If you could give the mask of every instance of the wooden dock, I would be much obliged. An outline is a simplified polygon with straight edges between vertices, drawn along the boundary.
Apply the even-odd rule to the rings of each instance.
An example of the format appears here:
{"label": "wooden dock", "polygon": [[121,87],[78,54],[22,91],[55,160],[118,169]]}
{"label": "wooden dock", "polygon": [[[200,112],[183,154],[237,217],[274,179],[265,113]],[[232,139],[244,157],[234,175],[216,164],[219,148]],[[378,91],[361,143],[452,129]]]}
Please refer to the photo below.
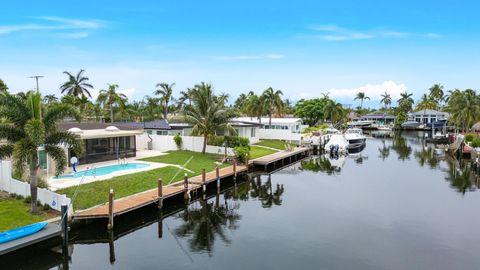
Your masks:
{"label": "wooden dock", "polygon": [[292,158],[296,159],[300,156],[302,157],[307,155],[309,151],[309,148],[303,147],[299,147],[289,151],[283,150],[285,151],[280,151],[269,155],[258,158],[251,161],[251,164],[256,165],[263,166],[267,167],[268,165],[276,162],[281,161],[283,162],[285,159],[289,159],[290,163]]}
{"label": "wooden dock", "polygon": [[[117,216],[159,201],[160,197],[158,195],[158,188],[153,189],[115,200],[113,204],[113,216]],[[107,218],[109,217],[109,204],[107,203],[92,208],[77,212],[74,215],[74,219],[84,219]],[[217,180],[217,175],[216,171],[205,173],[205,182],[203,182],[203,176],[199,175],[188,179],[188,191],[193,191],[201,189],[203,184],[207,184]],[[169,185],[163,186],[163,200],[184,193],[185,193],[184,181],[180,181]],[[234,166],[225,167],[218,170],[220,179],[224,178],[248,171],[246,166],[237,165],[234,170]]]}

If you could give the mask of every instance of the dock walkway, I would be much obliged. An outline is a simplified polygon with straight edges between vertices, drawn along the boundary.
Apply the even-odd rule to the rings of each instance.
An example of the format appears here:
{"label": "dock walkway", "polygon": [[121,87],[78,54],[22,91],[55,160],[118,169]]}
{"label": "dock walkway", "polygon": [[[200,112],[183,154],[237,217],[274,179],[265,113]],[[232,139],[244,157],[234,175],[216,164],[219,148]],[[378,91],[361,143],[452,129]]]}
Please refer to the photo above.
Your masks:
{"label": "dock walkway", "polygon": [[[113,215],[117,216],[159,201],[158,188],[153,189],[115,200],[113,204]],[[74,214],[74,219],[108,218],[109,212],[109,205],[107,203],[81,211]],[[163,186],[163,199],[165,199],[185,192],[184,184],[183,180],[169,185]],[[236,165],[236,173],[232,166],[219,169],[219,177],[223,178],[231,176],[235,174],[241,173],[247,170],[246,166]],[[202,187],[202,174],[188,179],[188,190],[193,191]],[[205,184],[213,182],[217,179],[216,175],[216,171],[205,173]]]}
{"label": "dock walkway", "polygon": [[268,155],[252,160],[251,163],[254,165],[266,166],[272,163],[283,160],[287,158],[295,157],[299,155],[303,155],[308,153],[309,149],[309,148],[304,147],[300,147],[289,151],[281,151]]}

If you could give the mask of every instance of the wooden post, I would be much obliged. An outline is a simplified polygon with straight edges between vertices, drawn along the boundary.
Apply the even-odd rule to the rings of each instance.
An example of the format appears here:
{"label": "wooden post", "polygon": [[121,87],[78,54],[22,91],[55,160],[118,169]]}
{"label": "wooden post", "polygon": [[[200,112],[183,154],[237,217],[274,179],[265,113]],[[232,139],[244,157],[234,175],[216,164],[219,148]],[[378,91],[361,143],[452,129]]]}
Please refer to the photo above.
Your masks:
{"label": "wooden post", "polygon": [[158,208],[161,209],[163,208],[163,182],[161,178],[159,178],[158,181]]}
{"label": "wooden post", "polygon": [[63,241],[63,246],[66,247],[68,246],[68,207],[66,204],[62,204],[61,207],[61,222]]}
{"label": "wooden post", "polygon": [[186,202],[189,201],[189,195],[188,184],[189,186],[188,181],[188,177],[187,173],[185,173],[184,178],[184,197]]}
{"label": "wooden post", "polygon": [[108,222],[107,229],[109,230],[113,229],[114,223],[114,193],[113,189],[110,189],[109,195],[108,210]]}
{"label": "wooden post", "polygon": [[247,152],[245,155],[245,160],[246,170],[248,174],[249,168],[249,155]]}
{"label": "wooden post", "polygon": [[236,167],[236,161],[234,160],[233,164],[233,168],[234,178],[236,178],[237,174],[236,170],[237,172]]}
{"label": "wooden post", "polygon": [[216,170],[216,174],[217,188],[217,192],[221,191],[220,190],[220,179],[219,168],[217,165]]}

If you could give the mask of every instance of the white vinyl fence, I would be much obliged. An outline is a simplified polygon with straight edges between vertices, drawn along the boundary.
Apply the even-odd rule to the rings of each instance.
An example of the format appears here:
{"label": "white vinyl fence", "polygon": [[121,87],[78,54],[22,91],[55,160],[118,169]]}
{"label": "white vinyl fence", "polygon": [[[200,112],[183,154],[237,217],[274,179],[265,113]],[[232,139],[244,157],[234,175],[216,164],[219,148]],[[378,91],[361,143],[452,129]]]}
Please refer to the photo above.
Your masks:
{"label": "white vinyl fence", "polygon": [[[13,194],[22,195],[20,196],[26,197],[30,196],[30,184],[26,182],[20,181],[12,178],[12,166],[11,161],[0,160],[0,190]],[[42,188],[38,188],[38,200],[43,204],[48,204],[51,208],[56,210],[61,211],[61,205],[65,204],[69,206],[69,210],[73,209],[70,207],[71,199],[67,197],[63,194],[58,194],[46,189]]]}
{"label": "white vinyl fence", "polygon": [[[144,134],[136,136],[137,149],[148,149],[148,143],[151,137],[152,143],[152,150],[163,151],[177,150],[178,149],[174,141],[174,136],[168,135],[151,135]],[[182,145],[181,149],[186,150],[197,152],[201,152],[203,147],[203,137],[191,136],[182,136]],[[223,154],[225,152],[225,148],[216,146],[207,145],[206,150],[207,153],[219,154]],[[227,148],[227,155],[234,155],[234,152],[232,148]]]}

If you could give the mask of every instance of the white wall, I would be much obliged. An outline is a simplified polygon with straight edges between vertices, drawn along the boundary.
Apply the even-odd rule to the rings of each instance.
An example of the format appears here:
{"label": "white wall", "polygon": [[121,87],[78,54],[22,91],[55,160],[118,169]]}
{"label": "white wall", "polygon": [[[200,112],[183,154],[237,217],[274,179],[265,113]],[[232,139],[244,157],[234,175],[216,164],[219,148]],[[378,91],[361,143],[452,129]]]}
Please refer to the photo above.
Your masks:
{"label": "white wall", "polygon": [[296,141],[300,141],[303,135],[304,134],[297,133],[293,133],[289,130],[266,129],[265,129],[257,129],[259,139],[272,139],[283,140]]}
{"label": "white wall", "polygon": [[[149,135],[152,139],[152,146],[154,150],[165,152],[166,151],[177,150],[177,147],[174,141],[174,136],[166,135]],[[203,137],[191,136],[182,136],[182,149],[197,152],[201,152],[203,147]],[[150,140],[146,134],[136,135],[137,143],[137,150],[143,150],[147,149],[147,144]],[[224,147],[213,146],[207,145],[206,152],[210,153],[219,154],[223,154],[225,150]],[[227,147],[227,155],[234,155],[233,149]]]}
{"label": "white wall", "polygon": [[[13,194],[17,194],[26,197],[30,196],[30,184],[22,181],[17,180],[12,178],[12,166],[11,161],[2,160],[0,163],[0,190]],[[46,189],[38,188],[38,200],[43,204],[48,204],[51,208],[61,212],[61,205],[64,204],[68,205],[70,213],[72,212],[71,199],[62,194],[58,194]]]}

